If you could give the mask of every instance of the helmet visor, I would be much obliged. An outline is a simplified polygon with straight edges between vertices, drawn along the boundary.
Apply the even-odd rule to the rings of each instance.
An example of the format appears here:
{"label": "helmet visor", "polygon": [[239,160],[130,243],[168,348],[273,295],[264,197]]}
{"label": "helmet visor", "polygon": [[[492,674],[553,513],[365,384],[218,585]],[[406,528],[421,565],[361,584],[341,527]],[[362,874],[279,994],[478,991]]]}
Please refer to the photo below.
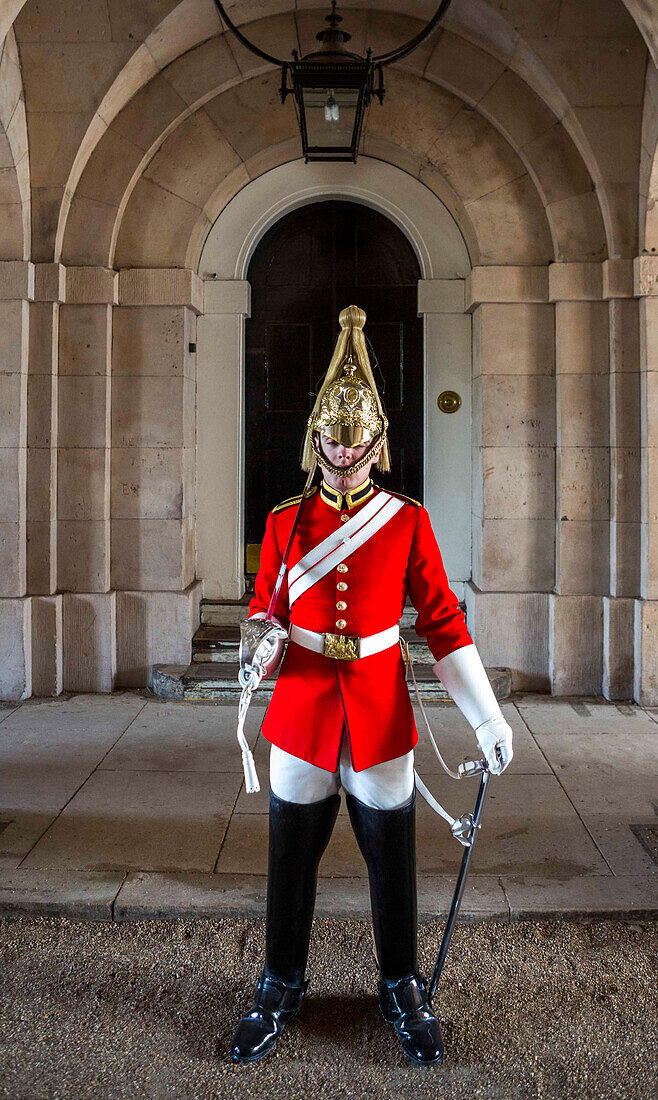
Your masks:
{"label": "helmet visor", "polygon": [[349,447],[365,444],[371,441],[373,437],[371,432],[367,428],[362,425],[356,424],[346,424],[339,422],[334,422],[323,426],[321,431],[335,441]]}

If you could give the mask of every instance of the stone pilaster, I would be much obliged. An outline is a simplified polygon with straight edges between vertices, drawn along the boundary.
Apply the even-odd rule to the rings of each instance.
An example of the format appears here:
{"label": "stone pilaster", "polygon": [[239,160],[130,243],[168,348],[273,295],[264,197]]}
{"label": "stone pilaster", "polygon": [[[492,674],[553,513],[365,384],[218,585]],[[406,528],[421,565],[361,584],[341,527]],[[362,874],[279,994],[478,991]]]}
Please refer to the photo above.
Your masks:
{"label": "stone pilaster", "polygon": [[[250,315],[250,284],[243,280],[205,280],[204,285],[204,315],[198,320],[200,345],[208,361],[199,363],[199,439],[206,449],[197,453],[198,466],[216,473],[200,481],[196,507],[200,531],[204,532],[197,547],[197,570],[204,583],[204,597],[238,599],[244,594],[244,576],[242,532],[244,528],[243,505],[244,493],[243,444],[244,398],[242,368],[246,317]],[[219,423],[223,425],[223,432],[216,431]]]}
{"label": "stone pilaster", "polygon": [[60,307],[59,352],[57,503],[58,529],[58,589],[79,593],[106,592],[110,586],[110,542],[109,489],[110,459],[110,359],[112,306],[103,302],[83,304],[65,304]]}
{"label": "stone pilaster", "polygon": [[192,582],[194,571],[194,549],[193,544],[196,340],[196,317],[192,309],[184,304],[164,306],[141,305],[119,306],[114,310],[114,337],[112,359],[112,475],[111,480],[112,588],[132,591],[183,590]]}
{"label": "stone pilaster", "polygon": [[635,260],[634,277],[634,290],[639,299],[640,316],[641,491],[641,561],[640,598],[636,601],[635,614],[634,697],[637,702],[650,705],[658,705],[658,256],[642,255]]}
{"label": "stone pilaster", "polygon": [[562,595],[605,594],[609,591],[610,552],[609,547],[610,494],[609,481],[609,339],[608,304],[601,300],[601,269],[599,264],[551,264],[549,270],[550,290],[556,313],[556,592]]}
{"label": "stone pilaster", "polygon": [[196,339],[197,312],[202,308],[202,285],[196,273],[182,269],[131,269],[118,273],[118,303],[113,312],[111,498],[111,582],[116,594],[116,683],[121,686],[150,685],[151,667],[156,663],[186,664],[191,658],[191,638],[199,622],[200,583],[194,582]]}
{"label": "stone pilaster", "polygon": [[475,269],[467,283],[467,302],[473,313],[473,582],[481,592],[551,592],[554,581],[554,445],[555,439],[554,318],[552,305],[548,304],[546,269]]}

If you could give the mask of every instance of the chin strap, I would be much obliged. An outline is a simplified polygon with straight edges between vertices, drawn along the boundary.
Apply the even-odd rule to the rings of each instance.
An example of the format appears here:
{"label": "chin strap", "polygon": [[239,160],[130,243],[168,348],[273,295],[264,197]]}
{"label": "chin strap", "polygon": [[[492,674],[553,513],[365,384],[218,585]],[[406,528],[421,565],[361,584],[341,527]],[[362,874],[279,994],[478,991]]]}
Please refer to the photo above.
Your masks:
{"label": "chin strap", "polygon": [[373,438],[366,450],[359,460],[346,467],[339,467],[330,462],[322,450],[321,444],[318,448],[316,444],[314,436],[311,437],[313,452],[319,465],[331,472],[340,476],[357,473],[367,465],[371,460],[371,455],[374,448],[381,442],[385,442],[386,438],[386,431]]}

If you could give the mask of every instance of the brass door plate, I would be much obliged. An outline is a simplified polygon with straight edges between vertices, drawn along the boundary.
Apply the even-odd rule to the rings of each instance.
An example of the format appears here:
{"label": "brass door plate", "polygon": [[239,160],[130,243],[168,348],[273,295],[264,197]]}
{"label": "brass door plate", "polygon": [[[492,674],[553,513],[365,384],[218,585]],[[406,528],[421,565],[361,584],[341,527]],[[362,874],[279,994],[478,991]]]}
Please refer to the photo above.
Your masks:
{"label": "brass door plate", "polygon": [[438,408],[443,412],[447,414],[456,412],[461,407],[461,397],[456,391],[446,390],[441,393],[437,399]]}
{"label": "brass door plate", "polygon": [[263,544],[257,543],[259,544],[246,544],[246,572],[249,574],[255,574],[259,571],[261,546]]}

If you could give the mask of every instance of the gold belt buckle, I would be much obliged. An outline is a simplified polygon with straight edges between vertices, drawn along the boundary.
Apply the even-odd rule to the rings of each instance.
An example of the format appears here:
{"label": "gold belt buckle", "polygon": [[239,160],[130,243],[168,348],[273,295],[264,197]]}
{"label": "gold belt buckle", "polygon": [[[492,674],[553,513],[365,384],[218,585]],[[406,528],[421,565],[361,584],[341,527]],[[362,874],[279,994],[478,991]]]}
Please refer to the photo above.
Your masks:
{"label": "gold belt buckle", "polygon": [[353,661],[360,657],[360,638],[355,636],[347,636],[326,632],[323,633],[324,645],[323,655],[336,659]]}

